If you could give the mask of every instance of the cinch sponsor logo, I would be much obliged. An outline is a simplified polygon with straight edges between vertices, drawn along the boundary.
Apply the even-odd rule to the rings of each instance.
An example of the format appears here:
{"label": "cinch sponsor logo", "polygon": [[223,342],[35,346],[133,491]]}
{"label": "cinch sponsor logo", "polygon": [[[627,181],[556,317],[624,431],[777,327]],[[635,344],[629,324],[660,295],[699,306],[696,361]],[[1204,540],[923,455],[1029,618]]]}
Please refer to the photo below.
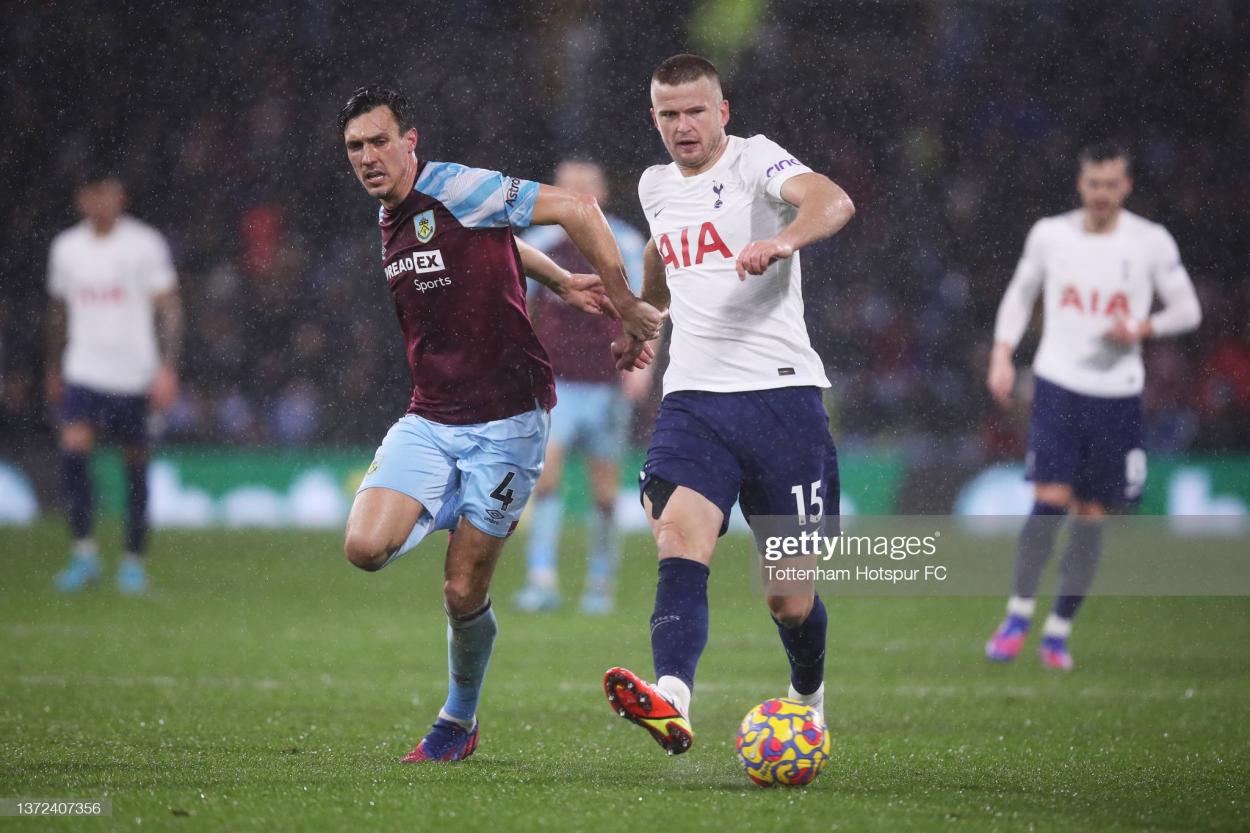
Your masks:
{"label": "cinch sponsor logo", "polygon": [[441,250],[436,250],[417,252],[400,257],[385,267],[386,280],[390,280],[405,272],[414,272],[419,274],[446,270],[441,252]]}
{"label": "cinch sponsor logo", "polygon": [[1067,285],[1063,288],[1059,305],[1059,309],[1070,308],[1081,314],[1102,315],[1106,317],[1130,317],[1130,309],[1127,296],[1122,292],[1115,292],[1106,301],[1105,306],[1101,304],[1100,293],[1096,290],[1091,291],[1087,299],[1083,298],[1078,288],[1073,285]]}
{"label": "cinch sponsor logo", "polygon": [[776,174],[789,167],[801,166],[801,163],[792,157],[777,162],[770,166],[766,170],[766,179]]}
{"label": "cinch sponsor logo", "polygon": [[729,260],[734,256],[719,234],[713,223],[705,221],[699,229],[695,243],[695,251],[693,261],[691,255],[690,227],[680,230],[677,241],[680,250],[674,248],[673,234],[662,234],[657,240],[657,248],[666,267],[681,268],[701,264],[707,254],[716,253]]}

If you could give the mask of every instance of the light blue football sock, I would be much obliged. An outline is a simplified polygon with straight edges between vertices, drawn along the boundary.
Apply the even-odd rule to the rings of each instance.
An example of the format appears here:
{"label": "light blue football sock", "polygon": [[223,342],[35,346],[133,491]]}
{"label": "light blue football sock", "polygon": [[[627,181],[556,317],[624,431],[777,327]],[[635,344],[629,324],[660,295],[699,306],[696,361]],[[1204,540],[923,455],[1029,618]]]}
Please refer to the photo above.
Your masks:
{"label": "light blue football sock", "polygon": [[546,586],[553,585],[557,567],[558,544],[563,515],[563,505],[559,494],[554,493],[537,498],[533,502],[529,521],[530,527],[527,556],[529,582]]}
{"label": "light blue football sock", "polygon": [[489,600],[483,610],[464,619],[457,619],[449,616],[448,639],[449,694],[441,712],[456,720],[471,725],[476,714],[481,688],[498,630],[495,616]]}
{"label": "light blue football sock", "polygon": [[589,514],[587,521],[590,541],[590,553],[587,577],[587,587],[593,590],[604,592],[611,586],[615,578],[620,556],[620,544],[616,526],[614,507],[610,508],[595,507]]}

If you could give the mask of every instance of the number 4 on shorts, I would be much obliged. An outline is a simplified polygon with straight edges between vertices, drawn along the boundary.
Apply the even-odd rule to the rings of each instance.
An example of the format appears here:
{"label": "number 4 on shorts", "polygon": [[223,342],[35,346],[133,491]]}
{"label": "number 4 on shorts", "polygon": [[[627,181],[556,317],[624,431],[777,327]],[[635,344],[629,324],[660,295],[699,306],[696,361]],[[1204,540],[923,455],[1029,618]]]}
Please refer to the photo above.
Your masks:
{"label": "number 4 on shorts", "polygon": [[515,472],[509,471],[490,494],[491,497],[501,502],[501,511],[507,511],[510,505],[514,500],[514,492],[508,486],[515,476]]}

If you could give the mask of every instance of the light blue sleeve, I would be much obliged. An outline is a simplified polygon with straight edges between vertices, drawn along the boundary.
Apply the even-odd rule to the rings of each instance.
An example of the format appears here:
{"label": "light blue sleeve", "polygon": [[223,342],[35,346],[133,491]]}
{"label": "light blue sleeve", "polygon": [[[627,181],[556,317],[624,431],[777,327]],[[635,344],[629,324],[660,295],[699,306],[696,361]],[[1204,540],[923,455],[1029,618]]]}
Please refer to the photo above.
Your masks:
{"label": "light blue sleeve", "polygon": [[630,225],[617,217],[611,216],[608,219],[609,225],[621,251],[631,290],[636,294],[641,293],[643,278],[643,262],[644,252],[647,240],[643,235]]}
{"label": "light blue sleeve", "polygon": [[465,228],[529,227],[539,189],[538,183],[504,175],[500,172],[468,167],[457,163],[427,162],[413,189],[439,200]]}

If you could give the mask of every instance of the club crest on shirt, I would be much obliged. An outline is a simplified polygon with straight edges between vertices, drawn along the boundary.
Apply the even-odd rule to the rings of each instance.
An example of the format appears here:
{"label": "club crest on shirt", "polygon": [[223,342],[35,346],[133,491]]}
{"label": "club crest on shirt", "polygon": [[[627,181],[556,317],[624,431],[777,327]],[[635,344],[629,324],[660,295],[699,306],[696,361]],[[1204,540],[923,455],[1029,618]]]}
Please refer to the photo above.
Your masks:
{"label": "club crest on shirt", "polygon": [[431,209],[418,214],[414,219],[414,225],[417,242],[423,244],[429,242],[435,234],[435,224],[434,211]]}
{"label": "club crest on shirt", "polygon": [[723,205],[723,201],[721,198],[721,193],[724,187],[723,183],[714,182],[712,189],[716,197],[716,200],[713,206],[714,209],[718,209]]}

